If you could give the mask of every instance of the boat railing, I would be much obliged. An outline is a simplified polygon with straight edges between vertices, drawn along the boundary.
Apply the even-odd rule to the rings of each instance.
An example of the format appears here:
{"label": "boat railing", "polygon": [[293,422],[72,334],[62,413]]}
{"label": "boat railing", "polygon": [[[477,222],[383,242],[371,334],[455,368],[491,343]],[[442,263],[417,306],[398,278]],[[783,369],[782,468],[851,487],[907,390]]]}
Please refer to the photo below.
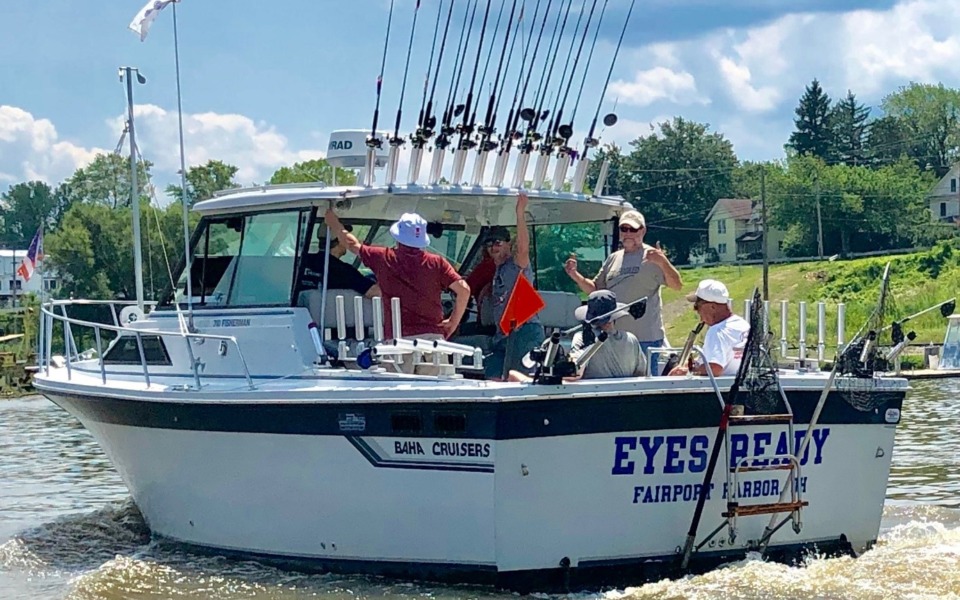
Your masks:
{"label": "boat railing", "polygon": [[[107,383],[107,373],[103,350],[104,338],[103,332],[110,332],[118,336],[130,336],[135,338],[142,372],[146,386],[150,387],[151,375],[144,347],[143,335],[163,338],[180,338],[184,342],[189,358],[191,372],[197,389],[201,388],[200,362],[195,358],[192,342],[196,340],[212,340],[220,343],[224,355],[228,344],[234,347],[240,362],[247,385],[251,390],[255,387],[247,364],[237,339],[231,336],[190,332],[184,327],[177,331],[138,328],[126,326],[124,322],[132,322],[143,316],[136,302],[108,300],[104,301],[67,299],[47,301],[41,305],[39,366],[47,376],[54,361],[53,348],[54,325],[58,323],[63,327],[64,362],[68,380],[72,378],[73,363],[94,358],[87,353],[79,351],[74,334],[75,327],[93,330],[97,358],[102,382]],[[67,308],[73,306],[104,306],[108,308],[112,324],[84,320],[69,316]],[[146,306],[153,307],[156,303],[145,303]]]}

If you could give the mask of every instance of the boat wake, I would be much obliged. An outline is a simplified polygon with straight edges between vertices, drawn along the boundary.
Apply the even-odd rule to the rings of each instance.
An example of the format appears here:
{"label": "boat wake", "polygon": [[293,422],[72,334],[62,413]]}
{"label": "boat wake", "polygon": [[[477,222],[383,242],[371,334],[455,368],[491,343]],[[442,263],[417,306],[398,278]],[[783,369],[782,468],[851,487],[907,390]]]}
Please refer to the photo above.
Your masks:
{"label": "boat wake", "polygon": [[[175,544],[154,542],[135,504],[127,500],[91,513],[68,516],[21,533],[0,547],[0,569],[29,573],[32,578],[51,579],[63,578],[71,599],[193,597],[216,599],[265,598],[288,600],[326,596],[360,596],[386,598],[506,598],[514,596],[486,588],[439,586],[356,576],[303,574],[279,570],[259,563],[190,552]],[[960,598],[960,570],[955,568],[960,555],[960,511],[933,505],[887,507],[884,518],[885,527],[877,546],[857,559],[812,557],[797,567],[771,563],[754,556],[703,575],[594,594],[576,594],[579,599],[618,600],[735,598],[740,599],[783,599],[836,598],[870,600],[895,597],[916,599]],[[551,598],[537,593],[536,598]]]}

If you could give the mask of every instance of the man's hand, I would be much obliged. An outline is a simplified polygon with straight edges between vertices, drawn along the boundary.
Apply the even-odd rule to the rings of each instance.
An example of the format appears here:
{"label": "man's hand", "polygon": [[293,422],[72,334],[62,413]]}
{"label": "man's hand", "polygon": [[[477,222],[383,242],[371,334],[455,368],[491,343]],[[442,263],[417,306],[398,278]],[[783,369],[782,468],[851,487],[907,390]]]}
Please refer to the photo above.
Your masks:
{"label": "man's hand", "polygon": [[658,241],[655,246],[647,249],[644,255],[643,262],[650,262],[659,266],[662,266],[670,263],[667,258]]}
{"label": "man's hand", "polygon": [[576,276],[578,273],[578,263],[577,259],[575,255],[571,254],[571,256],[566,260],[564,265],[564,269],[568,276],[576,280]]}
{"label": "man's hand", "polygon": [[518,215],[521,215],[525,213],[528,205],[529,199],[525,191],[518,192],[516,210]]}
{"label": "man's hand", "polygon": [[448,340],[456,331],[459,326],[459,321],[455,322],[448,318],[441,321],[440,326],[443,332],[444,338]]}
{"label": "man's hand", "polygon": [[671,370],[668,374],[668,376],[683,376],[688,374],[688,368],[685,366],[677,366]]}

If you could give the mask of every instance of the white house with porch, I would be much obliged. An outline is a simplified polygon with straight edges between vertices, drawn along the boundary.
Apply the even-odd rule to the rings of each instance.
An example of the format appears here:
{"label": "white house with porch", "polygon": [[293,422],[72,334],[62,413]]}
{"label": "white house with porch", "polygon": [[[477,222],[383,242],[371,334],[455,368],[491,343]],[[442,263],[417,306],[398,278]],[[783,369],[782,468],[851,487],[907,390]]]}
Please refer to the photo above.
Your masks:
{"label": "white house with porch", "polygon": [[928,196],[928,205],[931,212],[932,220],[936,222],[960,225],[960,163],[951,167],[949,171],[934,187]]}

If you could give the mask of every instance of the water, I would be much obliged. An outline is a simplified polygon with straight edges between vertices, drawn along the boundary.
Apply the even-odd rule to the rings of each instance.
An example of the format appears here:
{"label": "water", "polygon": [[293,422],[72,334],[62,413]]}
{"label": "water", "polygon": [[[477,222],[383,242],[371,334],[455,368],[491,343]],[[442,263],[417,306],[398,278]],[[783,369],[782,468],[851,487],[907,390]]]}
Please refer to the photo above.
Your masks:
{"label": "water", "polygon": [[[0,599],[10,598],[91,600],[98,599],[298,599],[415,598],[511,598],[515,596],[485,589],[404,583],[370,578],[288,573],[253,563],[197,555],[153,543],[121,481],[88,433],[71,417],[47,401],[36,397],[16,400],[0,400]],[[914,383],[899,430],[879,545],[860,558],[814,558],[798,568],[749,559],[705,575],[596,594],[577,595],[581,600],[741,598],[792,598],[921,599],[960,598],[960,452],[960,379]]]}

